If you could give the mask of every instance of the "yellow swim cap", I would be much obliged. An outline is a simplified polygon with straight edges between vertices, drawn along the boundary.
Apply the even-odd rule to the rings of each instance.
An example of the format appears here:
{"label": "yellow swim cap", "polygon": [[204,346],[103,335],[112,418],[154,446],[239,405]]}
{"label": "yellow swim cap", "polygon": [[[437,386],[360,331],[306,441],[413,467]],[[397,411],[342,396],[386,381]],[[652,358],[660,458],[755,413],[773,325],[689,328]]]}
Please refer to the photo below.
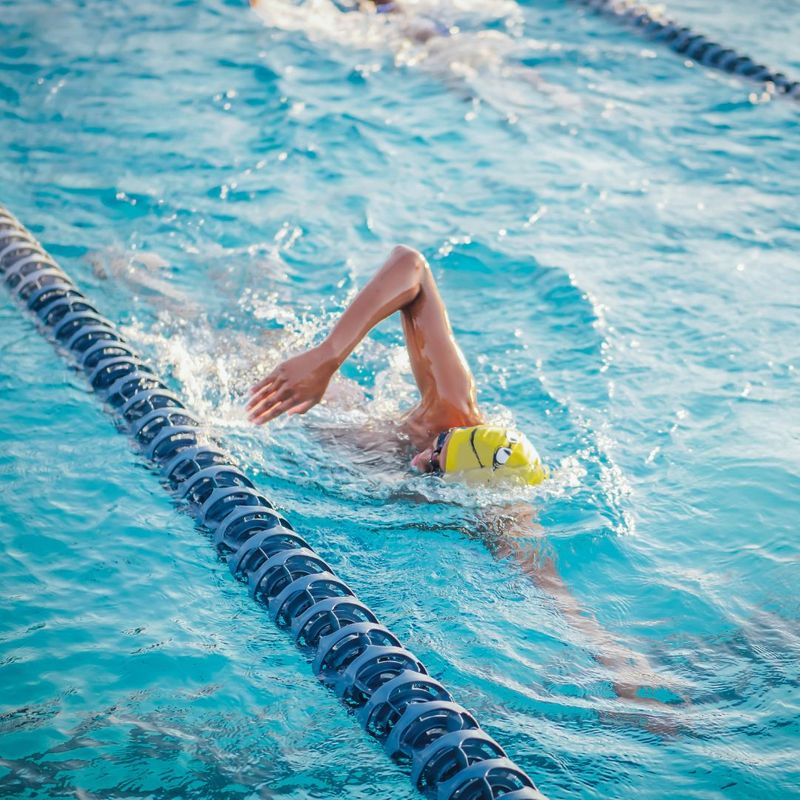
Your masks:
{"label": "yellow swim cap", "polygon": [[509,479],[522,483],[532,485],[538,484],[547,477],[547,471],[541,462],[538,452],[526,437],[522,434],[499,427],[487,425],[480,425],[471,427],[453,429],[448,440],[444,473],[463,473],[467,479],[482,482],[492,482]]}

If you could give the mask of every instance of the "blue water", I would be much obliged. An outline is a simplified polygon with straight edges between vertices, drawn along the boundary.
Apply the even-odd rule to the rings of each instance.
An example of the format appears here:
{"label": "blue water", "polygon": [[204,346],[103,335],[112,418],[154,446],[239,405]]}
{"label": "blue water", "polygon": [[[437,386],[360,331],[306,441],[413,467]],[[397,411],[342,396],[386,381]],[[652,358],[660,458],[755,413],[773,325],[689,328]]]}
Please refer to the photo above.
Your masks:
{"label": "blue water", "polygon": [[[798,105],[763,96],[759,88],[697,67],[570,3],[455,0],[418,7],[461,31],[447,40],[411,44],[398,20],[343,14],[325,0],[298,5],[273,0],[257,14],[238,2],[179,3],[0,0],[0,200],[16,213],[193,406],[317,549],[552,798],[800,798],[798,497],[800,493]],[[314,677],[288,637],[268,622],[111,423],[84,383],[0,292],[0,796],[32,798],[415,798],[408,780]],[[429,258],[488,414],[526,430],[552,468],[553,480],[531,495],[502,497],[412,476],[395,447],[366,447],[415,396],[397,322],[387,322],[358,350],[326,406],[260,431],[246,424],[241,405],[247,386],[283,356],[315,341],[397,241],[416,246]],[[669,14],[754,57],[800,76],[795,2],[709,4],[677,0]],[[535,507],[534,523],[516,524],[513,504]],[[556,566],[555,597],[534,574]],[[503,555],[513,534],[518,557]]]}

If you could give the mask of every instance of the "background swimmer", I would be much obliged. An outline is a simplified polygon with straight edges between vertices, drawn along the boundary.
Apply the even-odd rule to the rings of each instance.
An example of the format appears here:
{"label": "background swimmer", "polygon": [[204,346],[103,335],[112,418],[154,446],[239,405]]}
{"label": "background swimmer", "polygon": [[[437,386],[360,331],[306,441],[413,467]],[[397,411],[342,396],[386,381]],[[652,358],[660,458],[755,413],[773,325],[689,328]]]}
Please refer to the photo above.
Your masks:
{"label": "background swimmer", "polygon": [[[423,14],[415,14],[410,12],[405,5],[394,0],[359,0],[351,4],[334,1],[334,6],[344,13],[358,11],[367,14],[371,13],[391,15],[400,23],[403,36],[417,43],[424,43],[433,38],[450,35],[450,28],[441,22]],[[257,11],[265,5],[265,0],[250,0],[250,5]]]}

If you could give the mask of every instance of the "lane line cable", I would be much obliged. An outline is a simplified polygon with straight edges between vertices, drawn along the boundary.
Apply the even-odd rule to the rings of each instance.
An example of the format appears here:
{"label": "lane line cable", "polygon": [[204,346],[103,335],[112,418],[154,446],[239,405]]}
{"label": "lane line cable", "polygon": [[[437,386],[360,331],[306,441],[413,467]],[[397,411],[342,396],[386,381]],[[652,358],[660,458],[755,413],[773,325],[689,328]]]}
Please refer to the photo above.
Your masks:
{"label": "lane line cable", "polygon": [[719,43],[710,38],[672,20],[659,11],[628,0],[576,0],[581,5],[600,13],[634,29],[650,40],[662,43],[677,53],[685,56],[705,66],[743,77],[764,85],[767,90],[800,101],[800,82],[792,80],[782,73],[757,62],[753,59]]}

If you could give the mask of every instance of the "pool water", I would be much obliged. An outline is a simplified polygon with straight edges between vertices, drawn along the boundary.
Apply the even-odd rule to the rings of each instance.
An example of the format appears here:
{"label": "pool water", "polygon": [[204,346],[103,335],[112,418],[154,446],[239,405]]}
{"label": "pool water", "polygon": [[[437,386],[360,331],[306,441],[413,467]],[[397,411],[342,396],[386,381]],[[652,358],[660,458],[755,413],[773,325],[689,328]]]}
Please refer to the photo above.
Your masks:
{"label": "pool water", "polygon": [[[769,98],[758,87],[696,66],[569,2],[411,2],[414,12],[458,29],[451,37],[409,42],[402,19],[345,13],[328,0],[190,3],[0,0],[0,197],[160,370],[320,553],[552,798],[800,798],[800,680],[798,502],[800,491],[798,279],[800,160],[798,103]],[[83,381],[0,292],[0,797],[417,798],[406,776],[313,676],[288,636],[274,628],[112,424]],[[481,492],[414,475],[385,430],[414,393],[397,320],[387,321],[357,350],[325,406],[259,430],[247,424],[242,406],[248,386],[286,355],[317,341],[398,241],[418,247],[430,262],[489,416],[527,431],[552,469],[552,480],[530,492]],[[675,0],[670,15],[796,77],[799,6],[779,0],[766,12],[741,0],[718,6]]]}

